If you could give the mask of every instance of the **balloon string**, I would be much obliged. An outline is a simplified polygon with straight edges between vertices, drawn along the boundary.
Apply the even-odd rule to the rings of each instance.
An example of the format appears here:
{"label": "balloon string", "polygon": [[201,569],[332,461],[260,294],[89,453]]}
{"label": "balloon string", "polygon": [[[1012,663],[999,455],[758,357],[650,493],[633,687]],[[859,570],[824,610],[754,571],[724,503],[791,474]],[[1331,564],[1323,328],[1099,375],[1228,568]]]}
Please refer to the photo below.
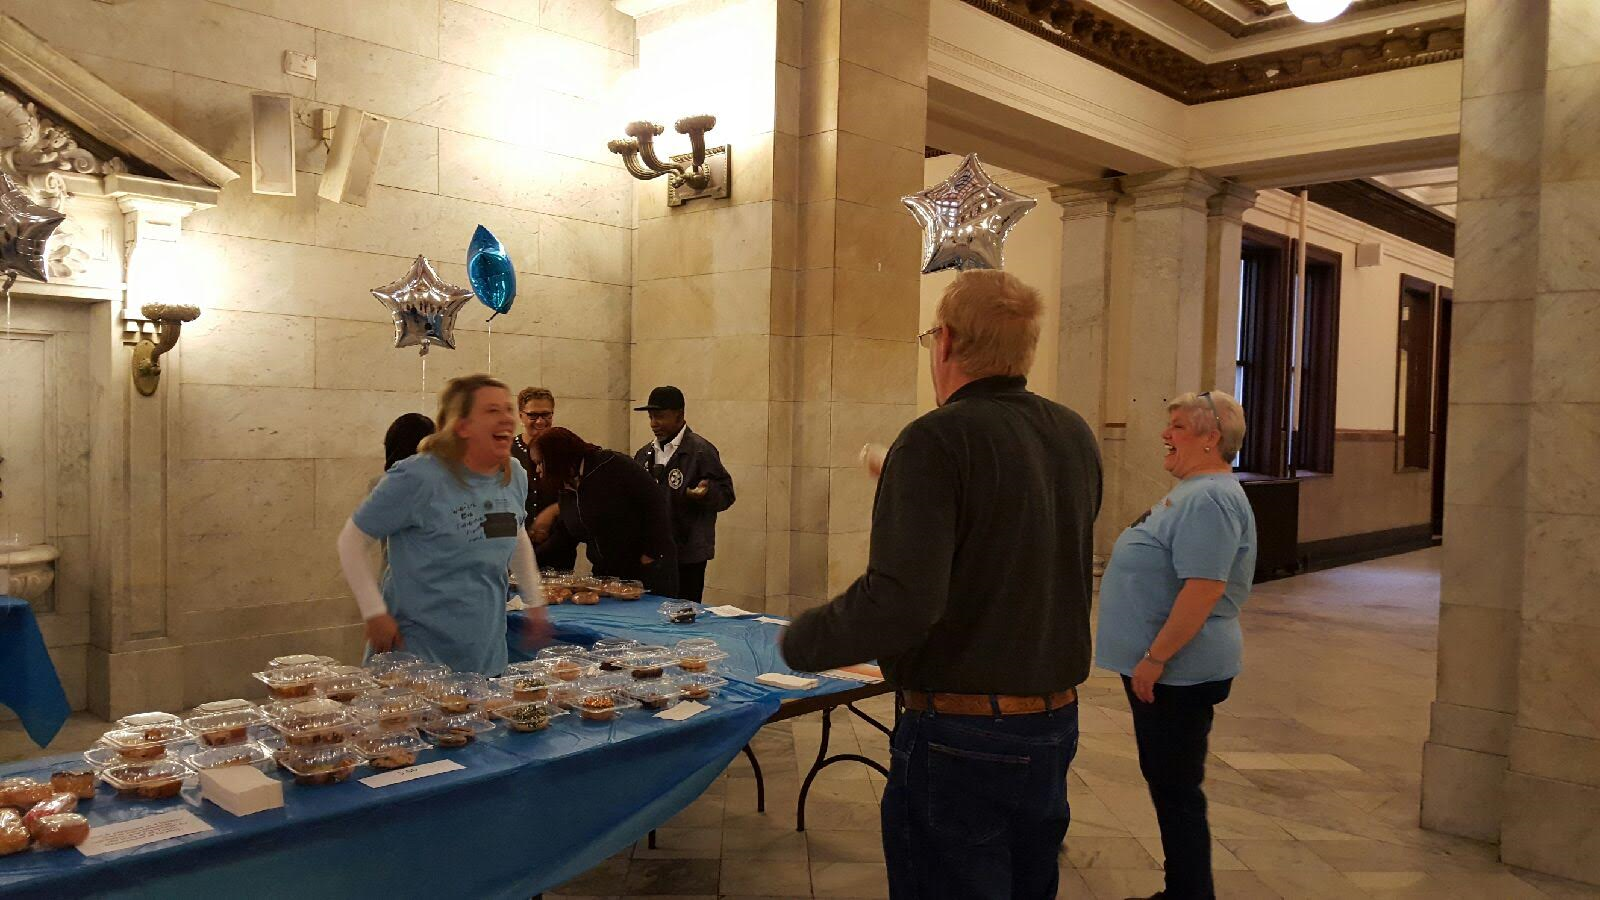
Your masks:
{"label": "balloon string", "polygon": [[421,367],[422,393],[426,398],[427,390],[427,356],[425,354],[421,356]]}
{"label": "balloon string", "polygon": [[[4,346],[6,361],[11,361],[13,346],[11,338],[12,324],[12,288],[18,278],[17,271],[11,270],[6,272],[3,284],[0,284],[0,292],[3,296],[5,304],[4,323]],[[20,545],[13,527],[12,503],[3,502],[3,493],[0,493],[0,506],[4,512],[3,531],[0,531],[0,548]],[[0,456],[9,448],[9,439],[12,435],[12,392],[6,390],[3,420],[6,424],[6,441],[0,444]]]}
{"label": "balloon string", "polygon": [[492,315],[486,323],[488,331],[488,353],[486,373],[492,375],[492,322],[494,317]]}

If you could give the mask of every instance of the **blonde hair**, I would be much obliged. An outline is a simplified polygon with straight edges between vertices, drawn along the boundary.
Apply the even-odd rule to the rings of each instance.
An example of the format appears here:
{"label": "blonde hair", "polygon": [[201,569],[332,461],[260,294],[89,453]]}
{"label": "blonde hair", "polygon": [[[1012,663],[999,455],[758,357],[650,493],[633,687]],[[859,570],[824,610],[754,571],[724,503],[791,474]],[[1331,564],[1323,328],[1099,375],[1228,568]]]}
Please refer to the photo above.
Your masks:
{"label": "blonde hair", "polygon": [[1198,434],[1219,434],[1219,448],[1224,459],[1231,463],[1241,448],[1246,431],[1243,407],[1230,395],[1221,391],[1210,391],[1203,394],[1188,392],[1173,399],[1167,407],[1169,413],[1175,410],[1182,410],[1188,418],[1191,428]]}
{"label": "blonde hair", "polygon": [[937,321],[950,335],[952,355],[968,376],[977,378],[1001,375],[1015,376],[1026,375],[1032,366],[1040,332],[1041,299],[1038,291],[1007,272],[995,270],[977,270],[961,272],[945,290],[937,310]]}
{"label": "blonde hair", "polygon": [[[473,374],[450,379],[440,394],[436,431],[422,440],[418,446],[418,453],[426,452],[443,462],[459,480],[465,482],[463,458],[465,454],[465,445],[455,431],[456,425],[471,415],[477,391],[486,387],[510,390],[504,383],[485,374]],[[501,466],[501,483],[507,485],[511,484],[512,474],[510,467],[513,463],[509,457]]]}

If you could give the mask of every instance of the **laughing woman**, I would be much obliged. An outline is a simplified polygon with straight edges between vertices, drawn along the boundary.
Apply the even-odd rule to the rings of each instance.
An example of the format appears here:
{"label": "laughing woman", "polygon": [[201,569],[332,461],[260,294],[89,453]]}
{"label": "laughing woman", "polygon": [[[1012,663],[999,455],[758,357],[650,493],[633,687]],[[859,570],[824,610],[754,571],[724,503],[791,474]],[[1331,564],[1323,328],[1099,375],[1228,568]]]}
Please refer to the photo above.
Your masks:
{"label": "laughing woman", "polygon": [[1246,433],[1242,408],[1225,392],[1187,393],[1169,404],[1169,425],[1162,435],[1166,446],[1165,467],[1180,483],[1119,536],[1102,580],[1096,664],[1120,673],[1133,715],[1140,764],[1156,810],[1165,859],[1165,889],[1154,896],[1165,900],[1208,900],[1214,896],[1210,841],[1202,782],[1214,706],[1227,698],[1241,664],[1242,637],[1238,617],[1252,585],[1256,554],[1256,527],[1251,507],[1230,465]]}
{"label": "laughing woman", "polygon": [[[521,585],[538,585],[538,572],[533,550],[523,526],[528,476],[509,456],[516,429],[515,405],[505,385],[482,374],[452,379],[441,393],[437,431],[423,440],[416,455],[395,464],[347,522],[338,540],[342,568],[363,616],[368,644],[372,653],[401,648],[458,671],[500,674],[507,662],[505,606],[510,568]],[[371,560],[371,547],[387,538],[389,554],[381,588]],[[530,611],[530,629],[544,628],[542,611]],[[524,601],[541,596],[536,589],[525,593]]]}

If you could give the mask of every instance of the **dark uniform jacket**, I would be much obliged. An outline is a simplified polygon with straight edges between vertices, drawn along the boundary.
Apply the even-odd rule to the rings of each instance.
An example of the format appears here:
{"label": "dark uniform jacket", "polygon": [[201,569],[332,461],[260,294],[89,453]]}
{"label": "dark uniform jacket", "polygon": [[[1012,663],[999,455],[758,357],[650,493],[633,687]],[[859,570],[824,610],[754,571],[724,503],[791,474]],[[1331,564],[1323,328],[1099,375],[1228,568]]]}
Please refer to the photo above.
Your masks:
{"label": "dark uniform jacket", "polygon": [[[656,484],[621,452],[598,448],[586,457],[578,488],[561,490],[559,519],[565,539],[583,542],[595,575],[642,580],[651,593],[676,597],[678,588],[677,558],[671,532],[671,520],[667,497]],[[648,556],[655,562],[645,567],[640,557]]]}
{"label": "dark uniform jacket", "polygon": [[[546,541],[534,543],[536,559],[540,567],[569,571],[574,568],[576,560],[576,543],[567,535],[561,534],[562,526],[558,517]],[[537,474],[528,447],[519,433],[513,440],[512,454],[524,467],[528,476],[528,491],[526,501],[526,526],[531,530],[535,519],[538,514],[557,502],[558,497],[546,495],[539,490]]]}
{"label": "dark uniform jacket", "polygon": [[984,694],[1041,695],[1074,687],[1086,679],[1091,663],[1089,617],[1091,598],[1092,528],[1101,500],[1101,468],[1095,440],[1087,424],[1072,410],[1029,392],[1020,376],[976,380],[955,392],[943,406],[916,419],[903,430],[887,454],[875,497],[867,572],[829,604],[802,614],[783,630],[782,652],[793,669],[812,672],[878,659],[890,683],[904,690]]}
{"label": "dark uniform jacket", "polygon": [[[679,562],[684,564],[704,562],[714,558],[717,514],[731,507],[735,501],[734,484],[714,444],[685,426],[681,440],[673,456],[662,464],[655,459],[655,441],[645,444],[635,455],[634,460],[653,476],[671,497],[672,526]],[[686,494],[703,480],[710,482],[706,496],[698,499]]]}

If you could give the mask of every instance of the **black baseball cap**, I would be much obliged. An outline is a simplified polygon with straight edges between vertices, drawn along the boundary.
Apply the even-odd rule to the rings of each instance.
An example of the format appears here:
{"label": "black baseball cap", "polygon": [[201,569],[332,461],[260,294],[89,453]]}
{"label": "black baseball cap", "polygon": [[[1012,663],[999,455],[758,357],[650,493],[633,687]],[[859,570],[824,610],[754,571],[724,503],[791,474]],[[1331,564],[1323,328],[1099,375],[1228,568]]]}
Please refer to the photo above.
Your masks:
{"label": "black baseball cap", "polygon": [[646,404],[635,408],[636,411],[684,410],[686,405],[683,392],[675,386],[661,386],[653,389],[650,394]]}

